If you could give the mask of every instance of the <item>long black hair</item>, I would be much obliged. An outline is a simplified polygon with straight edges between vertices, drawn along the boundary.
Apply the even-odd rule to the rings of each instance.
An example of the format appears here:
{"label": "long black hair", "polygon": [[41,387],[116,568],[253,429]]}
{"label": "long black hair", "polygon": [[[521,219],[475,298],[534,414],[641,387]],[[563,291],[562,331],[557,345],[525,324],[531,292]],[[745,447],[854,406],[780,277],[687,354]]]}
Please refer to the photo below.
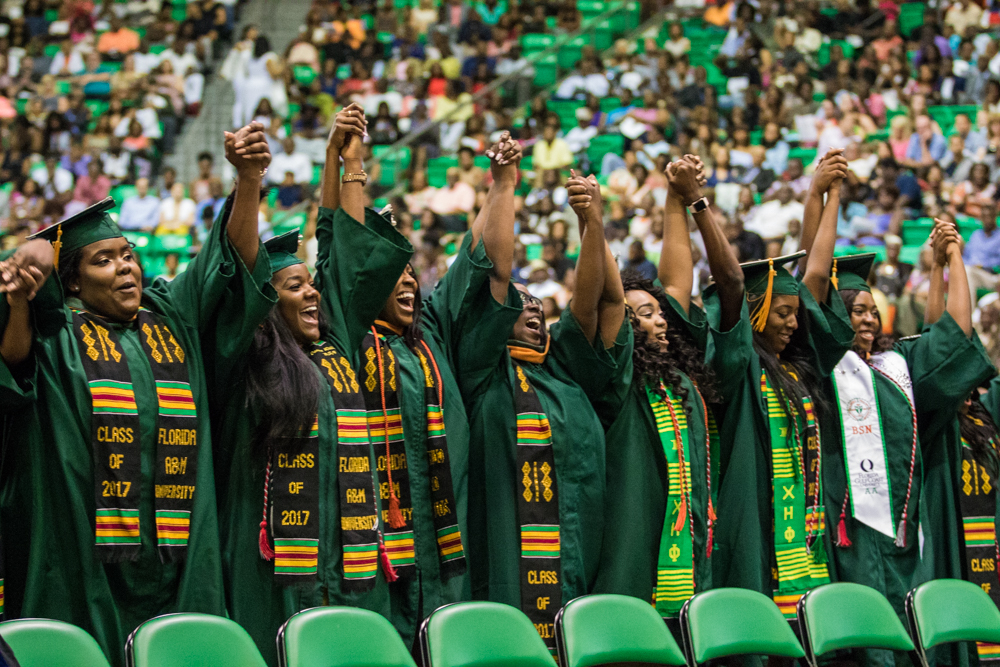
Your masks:
{"label": "long black hair", "polygon": [[[882,327],[881,312],[877,316],[880,334],[875,337],[870,352],[874,354],[893,350],[895,343],[895,339],[892,335],[881,333]],[[862,290],[842,290],[840,294],[849,316],[851,313],[854,303],[861,291]],[[863,359],[865,355],[860,355]],[[854,351],[859,352],[856,348]]]}
{"label": "long black hair", "polygon": [[989,412],[981,402],[978,389],[972,392],[968,413],[960,415],[960,431],[962,439],[966,441],[971,448],[975,460],[986,468],[996,479],[1000,465],[1000,457],[994,445],[993,439],[997,434],[997,428]]}
{"label": "long black hair", "polygon": [[[666,336],[668,344],[666,352],[662,351],[657,341],[651,340],[632,309],[627,308],[634,335],[633,359],[634,377],[648,383],[659,396],[658,384],[661,378],[674,394],[683,401],[688,398],[688,392],[682,383],[681,372],[687,375],[697,386],[706,403],[718,402],[714,373],[703,363],[703,355],[682,327],[670,325],[667,329]],[[665,292],[651,281],[640,277],[633,272],[627,271],[622,274],[624,292],[645,291],[657,300],[664,311],[668,311]]]}
{"label": "long black hair", "polygon": [[789,419],[793,419],[793,413],[805,417],[804,400],[807,396],[811,399],[816,412],[827,407],[821,390],[821,379],[817,374],[809,347],[808,321],[804,314],[804,307],[801,302],[797,316],[798,327],[793,334],[789,343],[781,353],[780,360],[777,354],[770,350],[761,332],[753,331],[753,346],[760,360],[761,365],[778,396],[782,407]]}
{"label": "long black hair", "polygon": [[[311,426],[318,410],[320,380],[315,367],[294,337],[276,304],[256,332],[247,355],[244,374],[246,385],[246,406],[254,416],[256,424],[252,439],[252,452],[263,456],[267,443],[277,442]],[[320,324],[321,339],[328,330],[327,321],[320,307]]]}

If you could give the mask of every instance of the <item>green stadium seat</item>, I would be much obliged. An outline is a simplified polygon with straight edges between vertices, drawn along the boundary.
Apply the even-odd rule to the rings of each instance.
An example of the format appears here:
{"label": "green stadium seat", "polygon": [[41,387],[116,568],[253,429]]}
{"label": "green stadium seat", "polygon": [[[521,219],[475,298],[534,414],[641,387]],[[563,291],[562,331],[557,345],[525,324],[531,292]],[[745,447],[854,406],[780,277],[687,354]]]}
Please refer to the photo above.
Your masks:
{"label": "green stadium seat", "polygon": [[[520,169],[523,171],[532,171],[534,167],[533,166],[533,156],[526,156],[521,159]],[[524,179],[526,183],[526,179]]]}
{"label": "green stadium seat", "polygon": [[549,55],[537,60],[534,64],[536,74],[533,82],[535,86],[542,88],[546,88],[555,84],[558,79],[558,61],[556,55]]}
{"label": "green stadium seat", "polygon": [[975,105],[937,105],[928,107],[928,115],[935,121],[936,121],[945,135],[950,135],[953,130],[954,122],[956,115],[965,114],[974,125],[977,114],[979,107]]}
{"label": "green stadium seat", "polygon": [[600,112],[607,113],[616,110],[621,107],[621,100],[616,97],[608,97],[600,100]]}
{"label": "green stadium seat", "polygon": [[135,250],[141,254],[148,249],[152,241],[152,235],[148,233],[131,230],[122,230],[123,235],[135,248]]}
{"label": "green stadium seat", "polygon": [[934,224],[932,218],[923,218],[916,220],[905,220],[902,225],[901,236],[904,245],[914,245],[919,246],[924,244],[929,237]]}
{"label": "green stadium seat", "polygon": [[830,50],[834,44],[840,45],[844,55],[847,59],[852,59],[854,54],[854,46],[847,42],[842,40],[834,40],[830,42],[822,44],[817,54],[817,59],[820,66],[826,66],[830,61]]}
{"label": "green stadium seat", "polygon": [[809,591],[798,603],[797,614],[809,665],[816,667],[824,655],[840,650],[860,648],[899,651],[914,651],[914,645],[888,600],[873,588],[852,583],[831,583]]}
{"label": "green stadium seat", "polygon": [[[383,617],[371,611],[348,607],[326,607],[306,610],[292,615],[279,630],[277,638],[279,659],[284,667],[354,667],[361,665],[368,667],[416,667],[414,660],[391,624]],[[363,636],[366,641],[355,641]]]}
{"label": "green stadium seat", "polygon": [[977,585],[967,581],[951,579],[937,579],[918,586],[909,593],[904,603],[911,636],[921,664],[927,667],[927,650],[940,645],[958,642],[977,642],[1000,643],[1000,611],[987,594]]}
{"label": "green stadium seat", "polygon": [[144,623],[134,630],[127,640],[125,650],[128,667],[190,667],[196,665],[210,665],[214,667],[265,667],[265,663],[249,634],[233,620],[207,614],[179,613],[157,617]]}
{"label": "green stadium seat", "polygon": [[559,67],[570,70],[575,68],[582,55],[582,49],[589,44],[590,41],[587,35],[579,35],[562,44],[558,49],[557,60]]}
{"label": "green stadium seat", "polygon": [[610,153],[614,153],[620,155],[624,154],[624,147],[625,143],[623,135],[604,134],[606,135],[598,135],[593,138],[587,148],[587,155],[593,165],[600,165],[601,161],[605,154]]}
{"label": "green stadium seat", "polygon": [[708,661],[739,655],[764,655],[795,659],[803,658],[805,654],[794,633],[777,606],[770,598],[756,591],[732,588],[720,588],[695,594],[683,607],[679,616],[688,664],[692,667]]}
{"label": "green stadium seat", "polygon": [[577,10],[580,12],[582,21],[586,21],[595,17],[605,12],[609,7],[603,2],[599,0],[577,0]]}
{"label": "green stadium seat", "polygon": [[811,164],[815,161],[817,154],[817,149],[815,148],[798,147],[790,149],[788,157],[790,159],[800,159],[805,167]]}
{"label": "green stadium seat", "polygon": [[313,165],[313,169],[312,178],[309,185],[315,186],[319,185],[322,180],[323,169],[323,165]]}
{"label": "green stadium seat", "polygon": [[614,37],[611,19],[604,19],[598,23],[593,29],[593,44],[598,51],[603,51],[608,49],[612,46]]}
{"label": "green stadium seat", "polygon": [[56,43],[51,43],[44,46],[44,54],[48,57],[54,57],[59,51],[60,45]]}
{"label": "green stadium seat", "polygon": [[923,25],[925,6],[923,2],[910,2],[899,5],[900,11],[898,22],[899,29],[904,38],[909,38],[912,32]]}
{"label": "green stadium seat", "polygon": [[442,187],[446,185],[446,175],[449,168],[458,166],[458,158],[444,157],[428,159],[427,168],[428,183],[434,187]]}
{"label": "green stadium seat", "polygon": [[163,254],[167,254],[173,252],[180,253],[184,253],[191,247],[191,239],[189,235],[181,234],[165,234],[152,236],[148,251],[152,253]]}
{"label": "green stadium seat", "polygon": [[309,86],[312,82],[318,76],[318,72],[313,68],[306,65],[301,65],[297,64],[292,66],[292,71],[295,81],[304,86]]}
{"label": "green stadium seat", "polygon": [[462,602],[438,608],[421,624],[420,641],[425,664],[434,667],[498,667],[504,665],[523,667],[553,667],[553,658],[530,620],[518,609],[512,606],[493,602]]}
{"label": "green stadium seat", "polygon": [[46,619],[22,619],[0,623],[0,634],[14,653],[21,667],[110,667],[107,659],[95,639],[81,628],[64,622]]}
{"label": "green stadium seat", "polygon": [[530,33],[521,36],[521,45],[525,56],[530,56],[531,54],[543,51],[551,47],[557,39],[552,35],[536,33]]}
{"label": "green stadium seat", "polygon": [[644,665],[685,665],[685,657],[663,620],[652,605],[637,598],[621,595],[587,595],[572,600],[561,609],[556,618],[555,625],[560,667],[597,667],[601,665],[640,663]]}
{"label": "green stadium seat", "polygon": [[150,47],[150,53],[159,55],[167,50],[167,45],[163,44],[155,44]]}
{"label": "green stadium seat", "polygon": [[561,130],[567,131],[578,125],[578,122],[575,115],[577,110],[585,106],[585,102],[578,100],[548,100],[546,104],[548,110],[553,113],[559,115]]}
{"label": "green stadium seat", "polygon": [[46,9],[44,14],[45,22],[50,23],[57,21],[59,17],[58,10],[54,9]]}
{"label": "green stadium seat", "polygon": [[137,194],[135,186],[130,185],[120,185],[112,188],[109,195],[114,199],[117,206],[120,207],[125,200],[134,196]]}
{"label": "green stadium seat", "polygon": [[180,22],[186,20],[187,16],[187,9],[186,2],[182,4],[174,4],[172,8],[171,14],[172,20]]}

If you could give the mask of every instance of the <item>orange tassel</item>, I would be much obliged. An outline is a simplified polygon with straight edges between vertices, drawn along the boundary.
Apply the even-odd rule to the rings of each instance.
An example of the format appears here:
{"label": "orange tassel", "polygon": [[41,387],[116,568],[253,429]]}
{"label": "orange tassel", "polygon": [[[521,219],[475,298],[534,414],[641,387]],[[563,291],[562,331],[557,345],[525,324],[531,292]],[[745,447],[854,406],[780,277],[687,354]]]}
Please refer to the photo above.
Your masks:
{"label": "orange tassel", "polygon": [[766,289],[760,306],[750,318],[753,330],[759,332],[764,331],[769,314],[773,291],[773,284],[774,278],[777,274],[773,267],[773,259],[769,261],[769,269]]}
{"label": "orange tassel", "polygon": [[405,521],[402,516],[400,509],[400,503],[393,489],[391,492],[388,515],[388,522],[390,526],[395,529],[403,528],[405,525]]}
{"label": "orange tassel", "polygon": [[673,531],[678,533],[682,531],[686,522],[687,506],[687,502],[686,498],[682,497],[682,500],[679,506],[678,515],[673,528]]}

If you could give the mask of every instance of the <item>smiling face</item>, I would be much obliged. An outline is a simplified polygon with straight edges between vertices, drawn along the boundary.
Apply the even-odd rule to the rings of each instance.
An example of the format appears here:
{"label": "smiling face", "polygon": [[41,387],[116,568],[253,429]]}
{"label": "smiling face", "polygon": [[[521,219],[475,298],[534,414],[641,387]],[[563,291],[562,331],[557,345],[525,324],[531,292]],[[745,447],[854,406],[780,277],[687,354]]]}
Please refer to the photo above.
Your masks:
{"label": "smiling face", "polygon": [[649,293],[643,290],[631,290],[626,293],[626,301],[633,311],[640,327],[647,335],[650,341],[655,341],[659,344],[661,352],[666,352],[668,344],[666,336],[668,325],[663,315],[659,302]]}
{"label": "smiling face", "polygon": [[415,315],[415,307],[418,285],[411,266],[407,266],[397,282],[395,287],[378,318],[400,329],[407,327],[413,323]]}
{"label": "smiling face", "polygon": [[797,319],[797,313],[799,306],[799,297],[791,295],[773,295],[767,320],[764,329],[761,333],[765,343],[773,353],[779,354],[786,348],[798,326]]}
{"label": "smiling face", "polygon": [[297,264],[280,270],[272,276],[271,282],[278,294],[278,308],[281,315],[296,341],[303,346],[318,340],[320,336],[319,319],[319,294],[305,264]]}
{"label": "smiling face", "polygon": [[544,323],[544,315],[541,301],[530,294],[525,286],[519,284],[515,286],[521,296],[523,308],[520,316],[514,325],[511,336],[514,340],[538,347],[544,347],[548,335]]}
{"label": "smiling face", "polygon": [[859,291],[856,296],[850,312],[851,323],[855,333],[854,348],[866,352],[870,352],[873,344],[880,330],[880,324],[879,311],[871,294],[864,291]]}
{"label": "smiling face", "polygon": [[136,315],[140,305],[142,293],[141,272],[130,245],[126,239],[121,237],[92,243],[82,248],[79,275],[67,284],[70,294],[78,297],[95,313],[106,319],[118,322],[130,322]]}

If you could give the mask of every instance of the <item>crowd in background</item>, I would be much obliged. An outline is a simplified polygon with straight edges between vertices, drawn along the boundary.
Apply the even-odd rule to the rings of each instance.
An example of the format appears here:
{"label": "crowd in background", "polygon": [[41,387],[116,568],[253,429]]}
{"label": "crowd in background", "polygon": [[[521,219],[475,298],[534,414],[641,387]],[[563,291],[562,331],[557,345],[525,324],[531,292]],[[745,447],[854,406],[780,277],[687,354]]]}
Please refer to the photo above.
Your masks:
{"label": "crowd in background", "polygon": [[[414,262],[428,290],[445,271],[459,239],[482,204],[490,178],[481,156],[500,128],[512,127],[526,155],[517,196],[517,278],[545,303],[546,316],[555,320],[572,295],[579,232],[563,186],[572,169],[598,175],[606,196],[610,241],[622,264],[654,277],[663,226],[666,162],[685,153],[699,155],[706,165],[713,206],[742,262],[796,249],[815,156],[842,147],[851,169],[842,195],[838,246],[874,248],[881,254],[872,279],[890,332],[907,335],[919,330],[929,282],[928,217],[955,218],[966,237],[970,282],[980,305],[976,319],[995,361],[1000,361],[999,234],[995,233],[1000,165],[1000,5],[961,0],[948,5],[840,0],[829,7],[803,1],[683,2],[665,9],[691,18],[663,21],[662,7],[644,2],[641,15],[653,21],[602,51],[588,42],[567,77],[546,86],[525,47],[537,37],[571,35],[587,22],[576,0],[428,0],[358,3],[314,1],[297,38],[285,49],[273,49],[264,30],[252,25],[234,36],[235,3],[206,0],[179,7],[153,0],[121,2],[19,0],[6,2],[0,24],[0,184],[0,227],[7,245],[113,192],[122,195],[119,225],[152,235],[190,235],[192,252],[221,206],[223,189],[209,153],[199,157],[199,177],[180,184],[173,169],[160,167],[186,117],[198,112],[205,76],[215,73],[233,82],[233,126],[257,119],[265,125],[274,159],[266,179],[272,191],[260,214],[262,226],[301,223],[311,260],[319,174],[327,132],[335,111],[351,101],[362,103],[369,117],[369,198],[379,209],[388,204],[418,250]],[[182,268],[188,257],[174,257],[155,268],[169,276]],[[704,260],[696,263],[696,293],[710,280]],[[692,231],[692,244],[703,258],[700,237]]]}

